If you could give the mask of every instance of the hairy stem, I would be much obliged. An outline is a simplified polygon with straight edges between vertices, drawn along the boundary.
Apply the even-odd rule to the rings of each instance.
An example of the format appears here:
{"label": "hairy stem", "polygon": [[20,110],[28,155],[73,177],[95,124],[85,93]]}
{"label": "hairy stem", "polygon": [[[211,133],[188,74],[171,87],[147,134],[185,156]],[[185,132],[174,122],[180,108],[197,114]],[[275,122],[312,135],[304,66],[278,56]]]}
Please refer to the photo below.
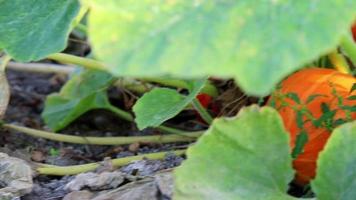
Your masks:
{"label": "hairy stem", "polygon": [[47,58],[50,59],[57,61],[61,63],[72,64],[79,65],[85,67],[89,69],[103,70],[104,71],[106,70],[105,66],[100,62],[93,59],[85,58],[77,56],[67,54],[63,53],[56,53],[48,56]]}
{"label": "hairy stem", "polygon": [[208,123],[209,124],[211,124],[213,120],[213,119],[208,112],[201,104],[197,99],[194,99],[192,102],[192,103],[194,107],[198,112],[204,121]]}
{"label": "hairy stem", "polygon": [[74,72],[75,68],[71,66],[64,65],[37,63],[25,63],[9,62],[7,68],[13,70],[25,72],[44,73],[49,73],[66,74],[64,75]]}
{"label": "hairy stem", "polygon": [[[61,53],[56,53],[48,56],[47,58],[63,63],[67,63],[79,65],[90,69],[104,70],[105,72],[106,68],[105,65],[102,63],[96,60],[72,55]],[[168,86],[183,88],[188,89],[188,86],[186,82],[182,80],[163,78],[143,78],[140,80],[143,80],[149,82],[153,82]],[[214,97],[218,95],[218,91],[216,87],[212,84],[208,82],[207,82],[202,90],[202,92]]]}
{"label": "hairy stem", "polygon": [[62,134],[55,133],[39,130],[29,128],[15,125],[11,124],[3,124],[2,127],[9,130],[17,131],[36,137],[43,138],[55,141],[61,142],[81,144],[100,145],[120,145],[131,144],[136,142],[149,143],[161,143],[182,142],[186,142],[193,141],[203,134],[203,132],[188,132],[177,134],[173,134],[153,136],[142,136],[120,137],[94,137],[78,136]]}
{"label": "hairy stem", "polygon": [[[62,176],[69,175],[73,175],[77,174],[94,170],[100,166],[102,162],[98,162],[96,163],[92,163],[80,165],[68,166],[54,166],[46,165],[42,168],[41,166],[37,168],[37,172],[40,174],[47,175]],[[118,167],[126,165],[133,161],[140,160],[141,160],[145,158],[150,159],[164,159],[167,153],[171,153],[169,152],[160,152],[158,153],[152,153],[141,155],[127,157],[115,159],[111,160],[111,162],[114,167]],[[178,151],[174,151],[170,152],[178,156],[184,154],[186,150],[176,150]]]}
{"label": "hairy stem", "polygon": [[130,122],[134,122],[134,119],[132,115],[128,112],[114,106],[110,104],[110,105],[107,106],[107,109],[114,113],[119,117],[125,120]]}

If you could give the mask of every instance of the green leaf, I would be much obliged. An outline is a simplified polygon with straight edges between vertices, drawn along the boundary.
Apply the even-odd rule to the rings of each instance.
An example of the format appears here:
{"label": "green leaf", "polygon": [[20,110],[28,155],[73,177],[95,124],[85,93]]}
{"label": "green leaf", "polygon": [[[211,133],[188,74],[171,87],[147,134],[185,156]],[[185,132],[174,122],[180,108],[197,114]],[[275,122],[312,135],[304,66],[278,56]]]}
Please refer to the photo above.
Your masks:
{"label": "green leaf", "polygon": [[244,200],[248,199],[259,200],[282,200],[295,199],[286,194],[288,183],[293,179],[292,161],[289,150],[288,133],[285,131],[283,123],[279,115],[274,109],[267,107],[261,109],[256,106],[252,106],[242,110],[236,118],[222,118],[215,120],[213,124],[205,134],[198,140],[196,144],[188,149],[187,154],[188,159],[175,171],[175,199],[213,200],[217,199],[232,200]]}
{"label": "green leaf", "polygon": [[350,111],[351,112],[356,112],[356,106],[348,106],[342,105],[344,106],[340,106],[341,109]]}
{"label": "green leaf", "polygon": [[336,127],[348,122],[346,119],[338,118],[340,119],[335,120],[333,123],[333,127]]}
{"label": "green leaf", "polygon": [[324,149],[320,154],[317,164],[317,174],[316,178],[312,183],[312,187],[318,198],[324,200],[354,200],[356,196],[356,176],[356,172],[355,168],[356,164],[356,121],[345,124],[334,130]]}
{"label": "green leaf", "polygon": [[347,32],[355,17],[356,1],[352,0],[330,0],[326,1],[288,0],[269,1],[251,0],[226,0],[222,1],[214,0],[203,0],[199,1],[179,0],[172,1],[150,0],[141,1],[133,0],[86,0],[92,4],[89,19],[89,33],[95,55],[109,66],[111,71],[117,75],[124,76],[145,76],[172,75],[176,77],[193,78],[209,75],[224,77],[233,77],[248,94],[258,95],[262,96],[267,94],[287,75],[300,68],[305,64],[336,47],[340,40]]}
{"label": "green leaf", "polygon": [[64,49],[66,45],[66,41],[68,36],[71,23],[78,11],[80,6],[78,0],[44,0],[40,1],[36,0],[0,0],[0,49],[2,48],[13,58],[20,61],[28,61],[41,59],[52,53],[58,52]]}
{"label": "green leaf", "polygon": [[267,106],[269,106],[276,109],[276,97],[272,96],[271,100],[269,101],[269,105]]}
{"label": "green leaf", "polygon": [[205,85],[206,79],[207,78],[189,83],[190,87],[190,92],[188,96],[183,96],[175,90],[164,88],[156,88],[144,94],[136,103],[133,108],[136,117],[135,120],[139,129],[141,130],[148,127],[156,127],[160,125],[165,121],[175,116],[179,113],[195,98]]}
{"label": "green leaf", "polygon": [[303,112],[302,110],[298,110],[297,112],[296,110],[296,117],[297,127],[301,129],[303,128],[304,124],[303,116]]}
{"label": "green leaf", "polygon": [[59,156],[60,154],[60,150],[55,148],[50,148],[49,155],[52,156]]}
{"label": "green leaf", "polygon": [[95,70],[82,70],[72,75],[69,81],[67,81],[65,85],[62,88],[60,93],[62,96],[71,97],[76,97],[80,98],[85,97],[100,90],[106,89],[115,79],[113,76],[106,72]]}
{"label": "green leaf", "polygon": [[287,92],[286,97],[294,101],[295,103],[300,104],[301,102],[297,94],[295,93],[288,93]]}
{"label": "green leaf", "polygon": [[314,100],[319,97],[326,97],[326,95],[318,94],[314,94],[312,95],[311,95],[307,98],[306,103],[306,104],[310,103]]}
{"label": "green leaf", "polygon": [[333,124],[329,124],[333,122],[333,119],[335,115],[337,110],[331,110],[333,111],[324,112],[318,119],[313,121],[313,125],[317,127],[326,126],[326,128],[332,128],[327,126],[331,125]]}
{"label": "green leaf", "polygon": [[356,83],[354,83],[350,91],[350,93],[351,93],[356,90]]}
{"label": "green leaf", "polygon": [[346,99],[351,100],[356,100],[356,95],[351,95],[353,96],[350,96]]}
{"label": "green leaf", "polygon": [[321,109],[323,113],[327,113],[330,112],[330,109],[328,104],[324,102],[322,102],[321,105]]}
{"label": "green leaf", "polygon": [[70,80],[63,86],[59,94],[57,93],[49,95],[46,100],[44,109],[42,116],[45,122],[52,130],[57,131],[64,128],[77,118],[86,112],[93,109],[104,108],[109,109],[111,105],[107,98],[106,91],[107,87],[111,84],[114,79],[110,74],[100,71],[88,70],[72,76]]}
{"label": "green leaf", "polygon": [[295,158],[301,153],[302,153],[304,149],[304,145],[307,143],[308,139],[308,135],[304,130],[302,131],[297,135],[296,142],[295,146],[292,152],[292,157]]}

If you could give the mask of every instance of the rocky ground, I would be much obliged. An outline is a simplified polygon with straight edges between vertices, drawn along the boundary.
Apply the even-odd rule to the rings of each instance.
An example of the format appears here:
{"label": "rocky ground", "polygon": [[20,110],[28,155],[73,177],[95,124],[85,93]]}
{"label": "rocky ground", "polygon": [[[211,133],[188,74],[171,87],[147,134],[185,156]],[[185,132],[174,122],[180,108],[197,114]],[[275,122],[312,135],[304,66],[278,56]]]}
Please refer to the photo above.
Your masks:
{"label": "rocky ground", "polygon": [[[33,174],[33,186],[31,191],[20,198],[30,200],[47,199],[78,199],[78,195],[83,199],[142,199],[141,195],[145,195],[145,199],[169,199],[171,195],[172,175],[170,169],[179,165],[184,158],[167,153],[165,160],[146,160],[136,161],[119,169],[105,169],[99,172],[83,173],[76,176],[66,176],[62,177],[38,175]],[[5,130],[1,130],[0,139],[0,152],[5,153],[10,156],[18,158],[28,163],[36,162],[62,166],[74,165],[102,161],[106,158],[117,158],[155,152],[174,150],[187,147],[187,143],[163,144],[135,144],[120,146],[106,146],[80,145],[61,143],[33,137],[20,133]],[[7,75],[11,88],[11,100],[4,119],[7,123],[13,123],[36,129],[47,129],[40,117],[45,99],[48,94],[58,91],[67,78],[59,75],[27,73],[8,71]],[[129,136],[151,134],[158,134],[151,130],[139,133],[133,125],[115,117],[110,113],[96,109],[86,114],[62,132],[69,134],[97,136]],[[0,192],[7,186],[0,183]],[[5,164],[4,158],[0,163]]]}

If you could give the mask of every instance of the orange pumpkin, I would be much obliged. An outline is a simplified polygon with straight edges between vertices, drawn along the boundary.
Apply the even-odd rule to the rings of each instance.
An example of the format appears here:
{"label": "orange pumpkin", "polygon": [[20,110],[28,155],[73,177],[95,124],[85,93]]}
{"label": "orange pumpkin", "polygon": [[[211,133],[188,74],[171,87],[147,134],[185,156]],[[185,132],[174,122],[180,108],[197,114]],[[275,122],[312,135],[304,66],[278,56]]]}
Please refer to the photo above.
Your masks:
{"label": "orange pumpkin", "polygon": [[[332,94],[333,87],[337,92],[337,94],[343,98],[343,104],[349,106],[355,106],[355,100],[348,100],[347,97],[356,94],[356,90],[350,93],[352,87],[356,82],[355,77],[331,69],[311,68],[299,71],[290,76],[281,83],[281,87],[275,92],[283,95],[293,93],[297,94],[301,102],[306,102],[308,98],[312,95],[318,94],[323,95],[316,98],[307,104],[304,104],[311,113],[314,118],[318,119],[323,113],[321,106],[323,103],[328,105],[331,110],[338,109],[333,119],[346,118],[346,111],[338,108],[338,100],[336,96]],[[304,146],[304,150],[294,159],[293,166],[296,172],[295,182],[300,185],[304,185],[314,178],[316,173],[316,163],[319,153],[324,147],[331,133],[329,129],[325,127],[315,127],[311,121],[306,121],[307,117],[303,116],[303,121],[305,120],[303,127],[308,136],[308,140]],[[290,146],[292,150],[295,147],[297,136],[301,131],[297,124],[296,111],[290,107],[301,105],[291,98],[284,98],[283,101],[288,103],[290,106],[282,107],[278,110],[283,120],[285,126],[291,137]],[[269,100],[269,104],[274,97],[276,108],[282,104],[282,100],[272,95]],[[356,117],[356,113],[352,112],[351,117],[354,121]]]}

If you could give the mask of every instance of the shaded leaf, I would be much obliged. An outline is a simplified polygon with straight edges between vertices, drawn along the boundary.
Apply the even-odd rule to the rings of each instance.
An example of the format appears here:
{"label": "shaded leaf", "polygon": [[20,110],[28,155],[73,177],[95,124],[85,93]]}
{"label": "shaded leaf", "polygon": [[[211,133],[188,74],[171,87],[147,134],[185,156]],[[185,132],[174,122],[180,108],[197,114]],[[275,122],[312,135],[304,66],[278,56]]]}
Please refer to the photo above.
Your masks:
{"label": "shaded leaf", "polygon": [[59,94],[53,94],[48,96],[45,104],[45,108],[42,116],[45,122],[53,131],[57,131],[63,129],[72,122],[83,114],[90,110],[94,109],[105,108],[110,105],[105,92],[99,92],[97,91],[85,97],[79,98],[66,97]]}
{"label": "shaded leaf", "polygon": [[0,49],[2,48],[13,58],[20,61],[28,61],[41,59],[52,53],[58,52],[64,49],[66,45],[66,41],[69,34],[71,23],[78,11],[80,6],[78,0],[48,0],[44,1],[32,0],[0,0]]}
{"label": "shaded leaf", "polygon": [[101,108],[110,108],[110,104],[107,98],[106,89],[111,84],[114,79],[110,74],[101,71],[87,70],[75,75],[64,85],[59,93],[52,94],[47,97],[42,115],[43,118],[46,123],[52,130],[57,131],[65,127],[77,118],[89,110]]}
{"label": "shaded leaf", "polygon": [[355,17],[356,1],[352,0],[304,1],[284,0],[286,1],[232,0],[219,1],[215,0],[189,1],[185,0],[166,1],[152,0],[141,1],[132,0],[87,0],[92,8],[89,18],[89,33],[95,55],[107,64],[112,72],[121,76],[148,76],[171,75],[177,77],[194,78],[209,75],[224,77],[233,77],[248,94],[264,96],[268,94],[280,80],[305,64],[337,46],[341,37],[345,35]]}

